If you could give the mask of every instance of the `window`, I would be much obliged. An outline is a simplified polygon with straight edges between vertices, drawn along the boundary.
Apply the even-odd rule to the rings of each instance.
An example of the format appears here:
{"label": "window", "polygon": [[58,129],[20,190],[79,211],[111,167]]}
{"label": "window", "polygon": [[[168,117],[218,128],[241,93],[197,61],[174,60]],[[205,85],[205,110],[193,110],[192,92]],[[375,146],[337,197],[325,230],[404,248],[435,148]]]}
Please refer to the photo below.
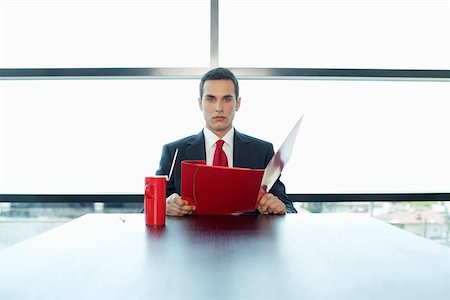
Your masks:
{"label": "window", "polygon": [[293,1],[239,1],[224,0],[220,2],[219,30],[220,60],[221,64],[234,67],[337,68],[406,69],[450,69],[450,1],[418,1],[414,0],[380,1],[369,0],[357,1],[322,0],[316,1],[303,0]]}
{"label": "window", "polygon": [[61,1],[0,1],[1,26],[0,31],[0,68],[112,68],[125,67],[129,68],[144,67],[207,67],[209,63],[209,1],[157,1],[153,0],[139,1],[102,1],[65,0]]}

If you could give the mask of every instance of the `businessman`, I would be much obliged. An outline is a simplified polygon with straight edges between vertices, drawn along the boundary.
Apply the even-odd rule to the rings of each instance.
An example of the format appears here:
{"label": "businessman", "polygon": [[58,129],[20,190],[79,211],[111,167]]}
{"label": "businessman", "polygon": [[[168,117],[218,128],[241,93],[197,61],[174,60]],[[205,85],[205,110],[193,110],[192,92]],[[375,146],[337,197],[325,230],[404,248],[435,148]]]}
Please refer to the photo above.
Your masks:
{"label": "businessman", "polygon": [[[241,99],[239,95],[239,85],[237,79],[231,71],[225,68],[217,68],[211,70],[204,75],[200,82],[198,104],[205,120],[205,126],[199,134],[190,136],[176,141],[163,146],[161,161],[157,175],[169,174],[171,164],[177,148],[178,153],[172,177],[167,184],[166,197],[166,215],[181,216],[189,215],[195,210],[195,206],[190,205],[180,197],[181,175],[181,160],[206,160],[207,165],[213,165],[259,169],[264,169],[274,154],[272,144],[238,132],[233,126],[233,120],[236,112],[240,109]],[[286,194],[284,184],[278,179],[269,192],[262,197],[258,204],[256,213],[269,214],[276,214],[295,213],[296,211]]]}

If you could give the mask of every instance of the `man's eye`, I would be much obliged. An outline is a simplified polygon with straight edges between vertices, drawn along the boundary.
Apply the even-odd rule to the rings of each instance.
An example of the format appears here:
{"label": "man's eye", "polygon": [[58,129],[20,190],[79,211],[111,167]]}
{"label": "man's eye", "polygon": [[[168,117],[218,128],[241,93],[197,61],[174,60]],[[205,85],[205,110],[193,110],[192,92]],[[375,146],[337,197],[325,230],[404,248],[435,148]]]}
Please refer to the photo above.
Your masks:
{"label": "man's eye", "polygon": [[214,101],[214,98],[212,97],[207,97],[206,100],[210,102]]}
{"label": "man's eye", "polygon": [[226,96],[225,101],[228,102],[232,101],[232,98],[231,97],[227,97]]}

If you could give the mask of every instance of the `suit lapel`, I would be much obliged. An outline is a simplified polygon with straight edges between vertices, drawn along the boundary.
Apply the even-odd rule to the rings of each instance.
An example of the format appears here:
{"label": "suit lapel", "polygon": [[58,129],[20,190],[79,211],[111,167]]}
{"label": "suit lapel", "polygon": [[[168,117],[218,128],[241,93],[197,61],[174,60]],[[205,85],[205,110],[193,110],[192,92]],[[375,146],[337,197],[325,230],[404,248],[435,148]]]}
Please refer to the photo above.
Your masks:
{"label": "suit lapel", "polygon": [[251,153],[249,153],[249,148],[248,150],[247,144],[251,142],[249,140],[247,137],[235,130],[234,137],[233,157],[234,163],[233,161],[233,166],[238,167],[246,167],[248,164],[248,158],[251,157]]}
{"label": "suit lapel", "polygon": [[206,160],[205,144],[204,139],[203,131],[200,132],[200,133],[194,136],[187,142],[187,146],[186,150],[182,159],[185,160]]}

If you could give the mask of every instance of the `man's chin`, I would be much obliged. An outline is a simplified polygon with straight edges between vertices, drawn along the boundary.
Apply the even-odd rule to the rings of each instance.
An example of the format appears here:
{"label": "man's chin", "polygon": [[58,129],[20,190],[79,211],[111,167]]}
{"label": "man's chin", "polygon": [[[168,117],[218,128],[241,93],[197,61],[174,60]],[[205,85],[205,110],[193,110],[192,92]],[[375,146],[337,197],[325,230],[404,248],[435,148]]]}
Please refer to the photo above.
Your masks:
{"label": "man's chin", "polygon": [[210,130],[216,133],[224,133],[228,132],[231,128],[231,126],[213,126],[209,127]]}

